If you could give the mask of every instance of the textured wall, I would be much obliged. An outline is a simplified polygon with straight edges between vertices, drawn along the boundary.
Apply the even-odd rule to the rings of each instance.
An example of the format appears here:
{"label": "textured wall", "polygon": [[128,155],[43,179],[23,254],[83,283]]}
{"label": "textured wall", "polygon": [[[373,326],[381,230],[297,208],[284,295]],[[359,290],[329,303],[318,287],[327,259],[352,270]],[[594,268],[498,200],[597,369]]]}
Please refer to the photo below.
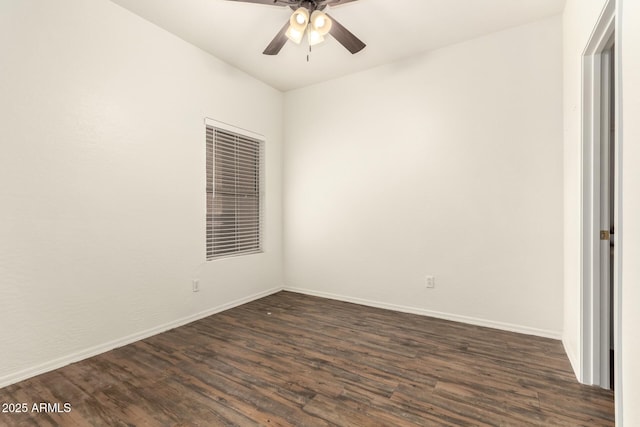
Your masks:
{"label": "textured wall", "polygon": [[[285,94],[285,284],[289,287],[392,306],[545,335],[560,336],[562,323],[562,34],[560,17],[554,17],[292,92]],[[425,290],[426,274],[436,275],[436,289]]]}
{"label": "textured wall", "polygon": [[640,3],[635,0],[624,0],[620,2],[622,14],[621,24],[622,38],[622,127],[623,160],[622,171],[622,215],[623,219],[622,266],[622,323],[621,327],[622,339],[622,381],[621,388],[616,387],[616,397],[622,399],[624,426],[629,427],[640,425],[640,351],[640,335],[637,330],[640,323],[640,230],[640,168],[640,109]]}
{"label": "textured wall", "polygon": [[[281,286],[281,182],[282,94],[106,0],[2,0],[0,10],[0,385],[77,358],[175,322]],[[203,121],[206,116],[266,135],[266,252],[262,254],[205,264],[205,130]],[[191,292],[191,280],[201,279],[200,293]]]}

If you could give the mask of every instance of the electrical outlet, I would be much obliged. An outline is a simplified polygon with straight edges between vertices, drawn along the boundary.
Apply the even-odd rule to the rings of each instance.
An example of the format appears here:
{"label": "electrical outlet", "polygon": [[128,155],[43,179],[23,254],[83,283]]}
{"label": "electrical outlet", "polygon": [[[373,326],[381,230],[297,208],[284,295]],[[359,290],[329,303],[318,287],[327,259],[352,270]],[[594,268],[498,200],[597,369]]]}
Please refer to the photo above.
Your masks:
{"label": "electrical outlet", "polygon": [[434,288],[435,286],[435,277],[430,275],[425,276],[425,280],[426,288]]}
{"label": "electrical outlet", "polygon": [[194,279],[193,281],[192,279],[192,291],[195,292],[199,292],[199,281],[198,279]]}

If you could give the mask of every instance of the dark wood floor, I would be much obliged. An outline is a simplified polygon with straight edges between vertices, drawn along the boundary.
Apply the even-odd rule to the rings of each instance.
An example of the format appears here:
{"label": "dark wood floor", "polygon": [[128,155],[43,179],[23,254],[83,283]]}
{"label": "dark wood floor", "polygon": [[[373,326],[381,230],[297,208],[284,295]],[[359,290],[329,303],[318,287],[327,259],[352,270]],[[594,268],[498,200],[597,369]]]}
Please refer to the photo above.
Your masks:
{"label": "dark wood floor", "polygon": [[[560,342],[425,317],[382,310],[290,293],[282,292],[0,390],[0,403],[29,403],[28,414],[0,414],[1,426],[183,426],[200,425],[383,426],[613,426],[613,393],[577,384]],[[71,403],[69,413],[31,412],[33,403],[51,403]]]}

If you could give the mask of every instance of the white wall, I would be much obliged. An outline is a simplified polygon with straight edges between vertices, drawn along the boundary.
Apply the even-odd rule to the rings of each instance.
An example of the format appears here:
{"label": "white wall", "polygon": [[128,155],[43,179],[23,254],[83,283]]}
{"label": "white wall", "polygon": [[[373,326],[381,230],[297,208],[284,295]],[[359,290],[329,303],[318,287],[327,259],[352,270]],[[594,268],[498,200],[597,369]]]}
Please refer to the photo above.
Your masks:
{"label": "white wall", "polygon": [[563,89],[564,103],[564,316],[563,343],[577,376],[582,370],[580,359],[581,337],[580,321],[581,317],[581,231],[581,153],[582,149],[581,130],[582,55],[599,16],[605,4],[605,0],[567,0],[563,16],[563,27],[564,85]]}
{"label": "white wall", "polygon": [[[282,94],[246,75],[108,1],[104,0],[1,0],[0,13],[0,386],[161,329],[164,325],[185,320],[245,298],[268,292],[282,286],[281,215],[281,184]],[[266,135],[266,253],[204,264],[205,200],[205,135],[203,119],[207,116]],[[201,293],[191,293],[191,279],[201,278]]]}
{"label": "white wall", "polygon": [[[285,94],[284,209],[285,286],[308,292],[545,335],[560,337],[562,326],[563,273],[562,222],[562,34],[560,16],[494,34],[325,83]],[[426,273],[436,275],[436,288],[428,291],[424,285]]]}
{"label": "white wall", "polygon": [[623,376],[621,393],[622,397],[624,426],[629,427],[640,425],[640,335],[638,331],[640,324],[640,234],[640,172],[640,91],[640,3],[636,0],[621,0],[622,16],[622,100],[623,104],[622,113],[623,128],[622,133],[622,192],[623,241],[622,254],[622,282],[622,370]]}

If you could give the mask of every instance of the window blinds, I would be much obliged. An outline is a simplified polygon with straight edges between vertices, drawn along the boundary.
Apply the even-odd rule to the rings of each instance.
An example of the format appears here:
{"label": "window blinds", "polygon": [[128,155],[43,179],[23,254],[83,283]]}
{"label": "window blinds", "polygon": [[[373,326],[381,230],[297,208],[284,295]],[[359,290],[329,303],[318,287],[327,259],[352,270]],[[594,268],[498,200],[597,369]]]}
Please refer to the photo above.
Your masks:
{"label": "window blinds", "polygon": [[207,260],[230,256],[261,252],[261,230],[262,220],[261,197],[261,178],[263,154],[263,141],[224,129],[206,126],[206,174],[207,219],[206,242]]}

